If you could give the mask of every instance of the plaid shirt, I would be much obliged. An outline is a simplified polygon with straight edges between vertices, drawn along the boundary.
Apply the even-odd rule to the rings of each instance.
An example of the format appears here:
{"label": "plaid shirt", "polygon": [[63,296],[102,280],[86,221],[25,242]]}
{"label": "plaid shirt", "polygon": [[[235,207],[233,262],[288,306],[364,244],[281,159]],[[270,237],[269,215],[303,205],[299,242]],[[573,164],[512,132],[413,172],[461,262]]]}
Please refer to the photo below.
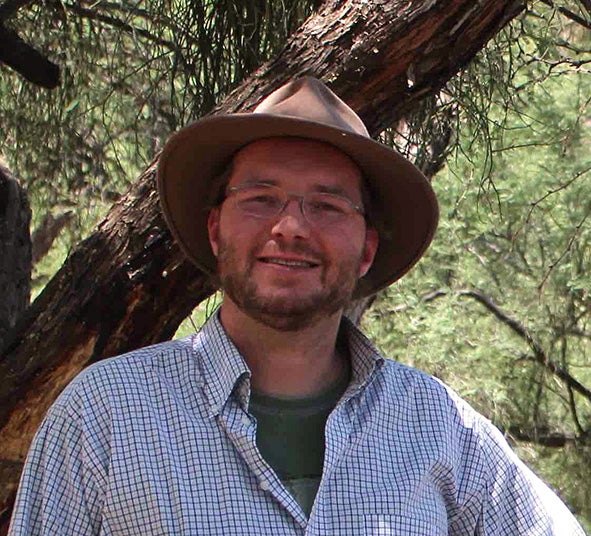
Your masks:
{"label": "plaid shirt", "polygon": [[560,500],[516,457],[498,430],[440,382],[425,374],[381,357],[359,330],[344,322],[352,359],[352,382],[327,421],[325,462],[318,494],[309,520],[258,451],[255,440],[255,423],[248,411],[250,388],[248,367],[214,315],[198,335],[146,348],[90,366],[67,387],[49,412],[34,441],[26,463],[9,533],[13,536],[50,535],[154,536],[173,535],[446,535],[583,535],[583,531]]}

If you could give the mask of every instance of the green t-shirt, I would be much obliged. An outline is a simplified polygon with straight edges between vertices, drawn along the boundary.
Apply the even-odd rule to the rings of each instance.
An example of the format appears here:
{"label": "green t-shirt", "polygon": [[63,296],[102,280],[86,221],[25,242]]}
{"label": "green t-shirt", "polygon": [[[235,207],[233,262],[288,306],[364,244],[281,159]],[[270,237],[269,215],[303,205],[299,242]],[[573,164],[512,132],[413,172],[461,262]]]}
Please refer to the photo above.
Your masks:
{"label": "green t-shirt", "polygon": [[254,391],[251,396],[250,410],[257,420],[257,445],[263,457],[275,471],[283,483],[298,502],[307,516],[309,516],[316,496],[322,473],[325,445],[325,428],[326,420],[344,392],[349,382],[350,371],[347,369],[335,384],[323,393],[310,398],[288,398],[270,397]]}

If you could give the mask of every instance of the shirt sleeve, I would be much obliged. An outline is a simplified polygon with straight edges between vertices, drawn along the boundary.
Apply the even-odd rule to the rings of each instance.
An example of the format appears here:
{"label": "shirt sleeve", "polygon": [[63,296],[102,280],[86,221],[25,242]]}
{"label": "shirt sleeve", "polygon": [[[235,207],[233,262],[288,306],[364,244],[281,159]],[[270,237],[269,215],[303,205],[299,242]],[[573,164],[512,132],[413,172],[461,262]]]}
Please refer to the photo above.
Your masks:
{"label": "shirt sleeve", "polygon": [[557,495],[522,462],[508,444],[499,430],[487,421],[483,427],[483,439],[482,446],[487,467],[487,481],[482,514],[478,524],[477,536],[513,536],[518,534],[525,536],[586,536],[573,515]]}
{"label": "shirt sleeve", "polygon": [[49,411],[34,439],[26,460],[13,512],[9,536],[29,536],[70,535],[83,536],[98,535],[101,530],[101,515],[107,470],[107,458],[103,445],[104,429],[94,414],[89,415],[76,391],[76,386],[71,385]]}

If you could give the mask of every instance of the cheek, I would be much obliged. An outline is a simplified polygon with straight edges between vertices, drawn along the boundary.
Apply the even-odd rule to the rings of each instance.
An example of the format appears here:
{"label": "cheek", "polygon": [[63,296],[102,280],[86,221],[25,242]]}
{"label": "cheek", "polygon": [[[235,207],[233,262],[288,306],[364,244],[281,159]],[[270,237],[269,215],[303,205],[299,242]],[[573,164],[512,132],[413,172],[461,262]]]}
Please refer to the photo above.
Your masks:
{"label": "cheek", "polygon": [[379,236],[377,231],[373,228],[368,228],[366,231],[363,248],[363,254],[361,262],[361,269],[360,276],[364,276],[368,272],[372,265],[379,245]]}
{"label": "cheek", "polygon": [[341,229],[328,236],[324,242],[326,248],[334,259],[348,259],[361,257],[365,249],[365,245],[364,236],[355,230],[345,229]]}
{"label": "cheek", "polygon": [[256,249],[258,245],[262,244],[264,237],[264,231],[261,226],[260,222],[238,215],[229,212],[220,214],[217,230],[218,247],[229,247],[236,252],[249,253]]}

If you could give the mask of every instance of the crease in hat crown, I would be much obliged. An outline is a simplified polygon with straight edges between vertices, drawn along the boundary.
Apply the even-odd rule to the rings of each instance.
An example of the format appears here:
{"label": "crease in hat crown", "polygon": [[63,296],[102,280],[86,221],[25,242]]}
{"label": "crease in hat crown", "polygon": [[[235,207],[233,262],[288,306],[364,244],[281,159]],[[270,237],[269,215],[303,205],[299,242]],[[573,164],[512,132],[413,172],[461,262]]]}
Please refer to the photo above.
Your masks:
{"label": "crease in hat crown", "polygon": [[396,151],[372,139],[360,118],[349,106],[320,81],[310,76],[288,82],[269,94],[252,112],[212,115],[196,121],[172,135],[164,146],[158,165],[157,183],[163,215],[175,240],[187,257],[204,272],[212,275],[216,270],[216,259],[211,250],[207,229],[208,201],[212,182],[226,167],[236,152],[248,144],[261,139],[286,136],[310,139],[330,144],[349,156],[359,167],[372,195],[372,208],[379,212],[385,232],[380,234],[380,241],[374,262],[367,274],[359,280],[354,297],[367,296],[399,279],[419,260],[432,240],[438,221],[437,200],[429,182],[415,166]]}
{"label": "crease in hat crown", "polygon": [[304,77],[283,86],[276,90],[268,96],[254,109],[253,114],[270,114],[295,118],[323,124],[361,135],[368,138],[370,137],[366,127],[359,117],[351,108],[320,81],[311,77]]}

